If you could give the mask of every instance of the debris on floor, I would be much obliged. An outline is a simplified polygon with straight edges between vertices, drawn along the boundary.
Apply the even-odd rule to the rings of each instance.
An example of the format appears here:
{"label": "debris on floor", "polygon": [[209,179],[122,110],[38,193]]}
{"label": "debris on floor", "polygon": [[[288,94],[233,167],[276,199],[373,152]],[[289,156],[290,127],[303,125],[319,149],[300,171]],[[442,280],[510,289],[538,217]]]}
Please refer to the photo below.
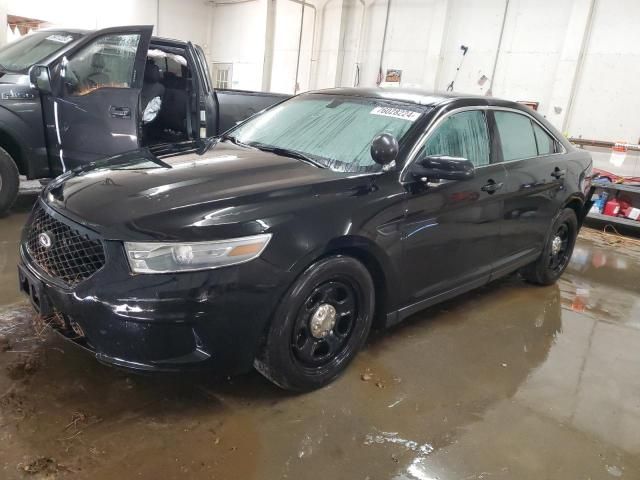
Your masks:
{"label": "debris on floor", "polygon": [[10,378],[17,380],[29,375],[31,375],[37,371],[40,366],[40,356],[34,353],[29,353],[27,354],[20,354],[19,358],[7,366],[7,372]]}
{"label": "debris on floor", "polygon": [[42,474],[47,475],[52,475],[62,471],[69,470],[62,465],[57,463],[54,458],[42,456],[43,457],[39,457],[24,465],[20,465],[22,471],[30,475],[38,475]]}

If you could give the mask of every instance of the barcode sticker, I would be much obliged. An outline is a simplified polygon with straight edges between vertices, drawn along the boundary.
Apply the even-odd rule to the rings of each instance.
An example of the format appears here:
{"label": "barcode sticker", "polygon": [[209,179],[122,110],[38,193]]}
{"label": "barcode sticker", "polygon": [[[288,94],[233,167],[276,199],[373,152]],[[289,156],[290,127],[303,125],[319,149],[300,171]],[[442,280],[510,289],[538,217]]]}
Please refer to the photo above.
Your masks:
{"label": "barcode sticker", "polygon": [[420,113],[409,110],[399,108],[389,107],[375,107],[369,114],[391,117],[406,120],[412,122],[416,121],[420,117]]}

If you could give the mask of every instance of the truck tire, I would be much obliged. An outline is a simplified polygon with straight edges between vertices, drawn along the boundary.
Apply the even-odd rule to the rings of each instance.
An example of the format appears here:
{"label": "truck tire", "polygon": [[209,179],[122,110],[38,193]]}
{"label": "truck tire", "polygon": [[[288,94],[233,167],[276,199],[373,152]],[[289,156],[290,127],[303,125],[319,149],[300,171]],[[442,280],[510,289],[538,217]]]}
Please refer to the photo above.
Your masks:
{"label": "truck tire", "polygon": [[6,150],[0,147],[0,216],[7,212],[17,198],[19,186],[19,171],[13,159]]}

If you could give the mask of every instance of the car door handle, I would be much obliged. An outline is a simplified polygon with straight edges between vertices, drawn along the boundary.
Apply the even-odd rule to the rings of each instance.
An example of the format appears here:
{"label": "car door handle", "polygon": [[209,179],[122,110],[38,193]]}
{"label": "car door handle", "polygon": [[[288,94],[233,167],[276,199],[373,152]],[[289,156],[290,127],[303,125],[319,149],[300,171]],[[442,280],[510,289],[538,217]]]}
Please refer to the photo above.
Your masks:
{"label": "car door handle", "polygon": [[489,182],[483,186],[482,185],[481,190],[490,194],[492,194],[503,187],[503,183],[501,182],[496,182],[492,180],[489,180]]}
{"label": "car door handle", "polygon": [[566,174],[566,170],[562,170],[557,167],[556,167],[554,171],[551,174],[551,176],[557,179],[559,179],[563,178]]}
{"label": "car door handle", "polygon": [[128,107],[119,107],[111,106],[109,110],[110,115],[115,118],[130,118],[131,116],[131,109]]}

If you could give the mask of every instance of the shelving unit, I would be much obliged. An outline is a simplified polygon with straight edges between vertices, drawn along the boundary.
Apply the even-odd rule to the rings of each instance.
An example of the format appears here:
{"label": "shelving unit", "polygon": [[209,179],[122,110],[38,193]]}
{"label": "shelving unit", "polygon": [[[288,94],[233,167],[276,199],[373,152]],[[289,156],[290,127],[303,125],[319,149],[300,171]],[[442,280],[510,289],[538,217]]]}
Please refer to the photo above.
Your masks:
{"label": "shelving unit", "polygon": [[[587,219],[612,225],[613,226],[619,226],[632,229],[635,231],[640,232],[640,220],[634,220],[622,217],[617,217],[603,214],[596,212],[588,212]],[[634,200],[633,205],[640,209],[640,185],[630,184],[618,184],[606,182],[594,182],[595,189],[630,193]]]}

